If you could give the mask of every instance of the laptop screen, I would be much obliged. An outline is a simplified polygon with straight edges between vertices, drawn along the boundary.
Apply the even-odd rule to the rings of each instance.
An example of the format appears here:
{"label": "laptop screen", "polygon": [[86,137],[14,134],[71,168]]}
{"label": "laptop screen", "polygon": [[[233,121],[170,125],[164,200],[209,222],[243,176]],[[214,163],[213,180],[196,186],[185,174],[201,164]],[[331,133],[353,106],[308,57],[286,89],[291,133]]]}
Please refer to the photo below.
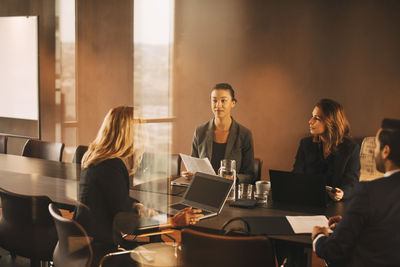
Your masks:
{"label": "laptop screen", "polygon": [[185,200],[203,204],[212,207],[219,209],[224,202],[230,189],[232,185],[232,181],[221,177],[206,174],[197,172],[194,177],[184,197]]}
{"label": "laptop screen", "polygon": [[324,207],[326,206],[325,177],[319,175],[315,175],[296,173],[274,170],[270,170],[270,174],[272,197],[274,203],[278,202],[302,206]]}

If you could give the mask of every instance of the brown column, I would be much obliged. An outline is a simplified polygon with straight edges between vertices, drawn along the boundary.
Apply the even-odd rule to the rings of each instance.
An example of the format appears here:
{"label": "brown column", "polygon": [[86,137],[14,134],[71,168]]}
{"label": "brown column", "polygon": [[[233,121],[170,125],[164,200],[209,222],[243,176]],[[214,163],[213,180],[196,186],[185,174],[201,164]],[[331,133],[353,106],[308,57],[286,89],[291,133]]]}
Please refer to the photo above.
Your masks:
{"label": "brown column", "polygon": [[76,2],[76,28],[77,37],[76,46],[77,96],[78,144],[87,144],[94,138],[105,115],[110,108],[120,105],[133,105],[133,1],[129,0],[110,1],[104,0],[85,0]]}

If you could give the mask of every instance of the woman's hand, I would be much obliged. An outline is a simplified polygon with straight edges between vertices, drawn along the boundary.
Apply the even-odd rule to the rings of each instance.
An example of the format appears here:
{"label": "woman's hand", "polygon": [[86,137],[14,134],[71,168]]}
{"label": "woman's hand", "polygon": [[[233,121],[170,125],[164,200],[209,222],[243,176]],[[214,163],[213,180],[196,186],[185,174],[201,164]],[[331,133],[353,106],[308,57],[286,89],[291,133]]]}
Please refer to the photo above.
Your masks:
{"label": "woman's hand", "polygon": [[181,176],[186,178],[186,179],[190,181],[191,180],[193,179],[194,175],[193,173],[186,171],[182,171],[181,174]]}
{"label": "woman's hand", "polygon": [[335,201],[339,201],[343,198],[344,194],[344,192],[339,188],[335,188],[335,192],[334,193],[330,192],[328,192],[329,197]]}
{"label": "woman's hand", "polygon": [[171,223],[173,227],[182,226],[192,225],[196,223],[200,220],[200,218],[204,216],[205,215],[201,214],[202,210],[198,209],[193,209],[191,207],[181,210],[181,211],[173,217],[171,219]]}
{"label": "woman's hand", "polygon": [[342,218],[342,216],[338,215],[336,216],[330,217],[328,221],[328,225],[331,230],[334,230],[335,229]]}
{"label": "woman's hand", "polygon": [[142,217],[148,218],[150,217],[157,216],[158,214],[158,212],[151,208],[148,208],[143,205],[144,204],[139,203],[135,203],[134,205],[136,209],[139,216]]}

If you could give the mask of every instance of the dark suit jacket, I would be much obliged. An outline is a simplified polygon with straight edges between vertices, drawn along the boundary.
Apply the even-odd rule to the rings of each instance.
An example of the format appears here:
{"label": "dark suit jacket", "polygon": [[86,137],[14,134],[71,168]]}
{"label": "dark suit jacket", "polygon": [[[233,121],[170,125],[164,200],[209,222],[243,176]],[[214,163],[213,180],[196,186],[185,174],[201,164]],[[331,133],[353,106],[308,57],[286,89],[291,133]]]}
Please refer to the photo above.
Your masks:
{"label": "dark suit jacket", "polygon": [[400,171],[390,176],[367,182],[362,182],[357,185],[345,211],[342,219],[330,237],[323,237],[317,240],[316,245],[316,252],[318,256],[333,264],[329,266],[350,266],[354,267],[361,266],[400,266],[400,233],[399,229],[400,221]]}
{"label": "dark suit jacket", "polygon": [[[248,177],[238,175],[239,179],[242,180],[248,179],[254,184],[254,171],[253,167],[254,155],[253,141],[251,131],[238,123],[232,118],[232,123],[230,129],[225,152],[225,159],[231,159],[236,161],[236,169],[238,174],[244,174]],[[207,157],[211,162],[212,157],[214,134],[214,118],[196,128],[193,139],[191,155],[194,157],[203,158]]]}
{"label": "dark suit jacket", "polygon": [[126,167],[122,160],[117,157],[112,159],[108,159],[96,165],[92,165],[81,171],[79,193],[79,201],[89,207],[89,216],[78,209],[74,217],[81,224],[96,243],[113,244],[113,222],[115,215],[119,212],[131,210],[133,202],[139,202],[129,197],[129,175]]}
{"label": "dark suit jacket", "polygon": [[351,195],[353,187],[359,181],[360,171],[360,150],[359,145],[353,142],[349,138],[344,138],[343,142],[338,147],[337,151],[331,155],[330,165],[327,172],[321,171],[319,166],[322,159],[322,152],[318,149],[318,144],[313,142],[313,137],[311,136],[302,139],[296,155],[296,160],[294,165],[293,172],[315,174],[327,175],[331,181],[330,186],[341,188],[344,192],[344,199],[348,199]]}

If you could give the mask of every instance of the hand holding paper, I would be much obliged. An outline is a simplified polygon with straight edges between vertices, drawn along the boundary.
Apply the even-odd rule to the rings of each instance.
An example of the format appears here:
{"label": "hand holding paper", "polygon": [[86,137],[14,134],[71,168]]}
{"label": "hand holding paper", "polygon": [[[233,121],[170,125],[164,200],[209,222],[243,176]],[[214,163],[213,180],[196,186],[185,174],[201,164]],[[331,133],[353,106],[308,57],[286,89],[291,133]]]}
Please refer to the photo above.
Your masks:
{"label": "hand holding paper", "polygon": [[181,157],[185,167],[187,171],[193,174],[197,172],[200,172],[213,175],[216,175],[214,170],[208,158],[202,158],[202,159],[194,157],[180,153],[180,157]]}

